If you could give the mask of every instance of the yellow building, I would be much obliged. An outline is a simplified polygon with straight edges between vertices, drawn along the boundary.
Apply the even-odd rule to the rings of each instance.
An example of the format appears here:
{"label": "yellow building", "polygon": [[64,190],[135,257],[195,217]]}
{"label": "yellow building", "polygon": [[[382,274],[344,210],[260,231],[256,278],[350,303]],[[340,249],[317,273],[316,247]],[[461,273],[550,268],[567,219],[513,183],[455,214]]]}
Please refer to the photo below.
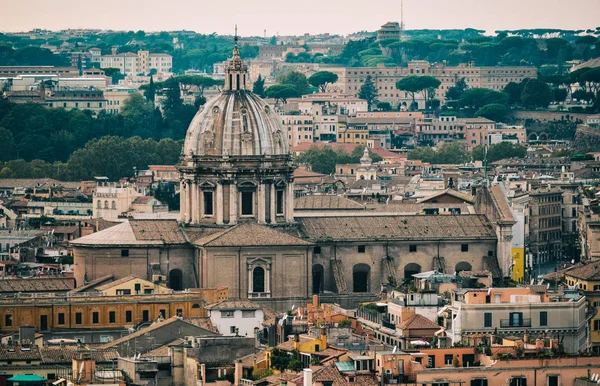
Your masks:
{"label": "yellow building", "polygon": [[155,294],[167,294],[173,291],[164,285],[147,281],[133,275],[130,275],[120,279],[97,287],[94,289],[106,296],[129,295],[138,295],[142,294],[146,295]]}
{"label": "yellow building", "polygon": [[366,146],[369,138],[369,132],[366,127],[359,127],[349,128],[345,126],[338,128],[338,136],[337,143],[352,143],[361,145]]}
{"label": "yellow building", "polygon": [[[565,281],[567,285],[575,287],[584,293],[588,301],[589,305],[596,308],[600,307],[600,262],[595,262],[570,270],[565,273]],[[597,353],[600,353],[600,313],[597,313],[590,321],[590,345],[592,350]]]}

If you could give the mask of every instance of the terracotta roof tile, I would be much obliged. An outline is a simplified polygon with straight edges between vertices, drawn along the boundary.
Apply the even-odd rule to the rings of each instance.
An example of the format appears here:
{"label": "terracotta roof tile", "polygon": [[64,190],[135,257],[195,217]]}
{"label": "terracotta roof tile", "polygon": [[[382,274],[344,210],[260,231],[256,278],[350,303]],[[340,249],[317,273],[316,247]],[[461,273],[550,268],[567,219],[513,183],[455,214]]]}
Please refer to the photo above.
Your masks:
{"label": "terracotta roof tile", "polygon": [[262,309],[262,306],[256,303],[247,300],[235,299],[226,299],[206,306],[205,308],[209,310],[255,310]]}
{"label": "terracotta roof tile", "polygon": [[16,293],[20,292],[24,293],[33,292],[66,292],[72,290],[75,286],[74,278],[65,278],[57,277],[55,278],[38,278],[16,279],[8,279],[0,280],[0,293]]}
{"label": "terracotta roof tile", "polygon": [[297,210],[322,209],[327,209],[331,210],[336,209],[356,209],[360,210],[365,209],[365,206],[357,202],[342,196],[334,195],[311,195],[294,199],[294,209]]}
{"label": "terracotta roof tile", "polygon": [[295,246],[308,246],[312,244],[292,235],[268,226],[251,223],[246,223],[237,225],[221,232],[198,239],[193,243],[207,247],[234,247],[269,246],[280,246],[284,245]]}
{"label": "terracotta roof tile", "polygon": [[0,345],[0,360],[41,360],[41,356],[37,346],[35,345],[28,346],[10,345]]}
{"label": "terracotta roof tile", "polygon": [[423,316],[419,314],[415,314],[410,317],[401,323],[399,326],[400,329],[427,329],[438,330],[442,327],[437,324]]}
{"label": "terracotta roof tile", "polygon": [[82,349],[77,346],[64,346],[60,347],[48,346],[41,349],[40,351],[42,358],[42,363],[66,363],[71,364],[73,359],[78,359],[83,351],[84,351],[90,354],[92,359],[98,363],[107,362],[111,362],[117,359],[120,356],[116,350],[109,349],[105,350],[99,349]]}
{"label": "terracotta roof tile", "polygon": [[441,239],[472,238],[493,240],[497,238],[494,230],[485,215],[454,215],[434,216],[409,215],[405,216],[339,216],[312,218],[306,217],[297,219],[300,225],[301,232],[311,241],[324,240],[376,240],[387,239],[426,240],[430,238]]}
{"label": "terracotta roof tile", "polygon": [[490,194],[495,202],[498,210],[501,216],[503,221],[514,221],[514,218],[509,206],[507,199],[500,185],[496,184],[491,186],[490,190]]}
{"label": "terracotta roof tile", "polygon": [[600,280],[600,262],[593,262],[577,268],[565,272],[565,275],[571,276],[579,279],[588,280]]}

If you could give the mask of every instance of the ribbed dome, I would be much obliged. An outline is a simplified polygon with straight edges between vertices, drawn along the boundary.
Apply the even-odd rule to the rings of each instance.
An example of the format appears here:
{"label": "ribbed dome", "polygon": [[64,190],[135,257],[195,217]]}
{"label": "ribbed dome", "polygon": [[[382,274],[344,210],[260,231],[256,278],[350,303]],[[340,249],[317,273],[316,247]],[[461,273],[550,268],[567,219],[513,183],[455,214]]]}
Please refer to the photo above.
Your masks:
{"label": "ribbed dome", "polygon": [[279,155],[289,154],[287,137],[277,115],[261,98],[249,91],[229,89],[212,98],[201,108],[192,121],[188,129],[184,146],[184,154],[185,158],[194,156]]}

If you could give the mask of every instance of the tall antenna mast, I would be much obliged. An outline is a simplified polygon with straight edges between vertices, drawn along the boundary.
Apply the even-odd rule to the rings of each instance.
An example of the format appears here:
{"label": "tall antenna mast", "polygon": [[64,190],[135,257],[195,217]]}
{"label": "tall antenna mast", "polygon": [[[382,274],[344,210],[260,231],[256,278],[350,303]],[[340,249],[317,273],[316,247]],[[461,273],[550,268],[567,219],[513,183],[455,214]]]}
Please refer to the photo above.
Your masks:
{"label": "tall antenna mast", "polygon": [[401,13],[400,30],[400,40],[402,40],[404,31],[403,6],[403,0],[401,0]]}
{"label": "tall antenna mast", "polygon": [[236,23],[235,27],[235,31],[234,40],[235,45],[237,45],[238,41],[237,25]]}

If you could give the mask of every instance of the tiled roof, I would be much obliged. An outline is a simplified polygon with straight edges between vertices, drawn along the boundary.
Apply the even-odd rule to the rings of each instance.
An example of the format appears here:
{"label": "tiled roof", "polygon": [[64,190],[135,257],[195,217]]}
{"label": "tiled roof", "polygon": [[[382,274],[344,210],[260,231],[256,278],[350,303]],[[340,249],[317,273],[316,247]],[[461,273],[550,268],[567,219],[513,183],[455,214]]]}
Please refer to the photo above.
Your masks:
{"label": "tiled roof", "polygon": [[429,329],[438,330],[442,327],[437,324],[423,316],[418,314],[414,314],[399,325],[399,329]]}
{"label": "tiled roof", "polygon": [[426,209],[445,208],[456,208],[461,210],[461,214],[469,214],[474,212],[472,205],[464,203],[435,203],[427,202],[423,203],[403,202],[398,202],[392,201],[385,205],[379,205],[375,206],[374,211],[378,212],[382,212],[404,214],[416,214],[420,213]]}
{"label": "tiled roof", "polygon": [[[294,340],[294,336],[290,336],[288,340],[287,341],[276,346],[278,349],[289,352],[294,350],[295,344]],[[300,345],[311,342],[317,339],[309,337],[308,336],[300,335],[299,338],[299,343]]]}
{"label": "tiled roof", "polygon": [[217,328],[212,323],[211,319],[208,317],[183,317],[183,321],[187,323],[192,324],[196,326],[212,332],[217,332]]}
{"label": "tiled roof", "polygon": [[430,239],[451,239],[472,238],[493,240],[497,238],[495,232],[485,215],[456,215],[433,216],[409,215],[407,216],[339,216],[311,218],[298,218],[301,232],[309,239],[314,241],[321,240],[361,240],[370,241],[386,239],[425,240]]}
{"label": "tiled roof", "polygon": [[469,203],[474,203],[474,200],[472,196],[469,196],[452,189],[446,189],[442,191],[433,195],[425,197],[418,202],[426,202],[430,201],[435,198],[439,197],[446,194],[452,196]]}
{"label": "tiled roof", "polygon": [[116,225],[120,224],[120,222],[113,222],[105,220],[101,218],[94,218],[96,219],[82,220],[88,225],[99,228],[95,230],[97,231],[101,231],[109,228]]}
{"label": "tiled roof", "polygon": [[113,275],[107,275],[94,280],[86,284],[69,291],[71,293],[77,293],[82,292],[91,291],[96,289],[96,286],[100,285],[105,282],[113,279]]}
{"label": "tiled roof", "polygon": [[122,278],[114,281],[103,284],[95,288],[98,291],[103,291],[128,282],[132,280],[138,279],[140,278],[134,275],[129,275],[127,276]]}
{"label": "tiled roof", "polygon": [[579,279],[588,280],[600,280],[600,262],[593,262],[571,270],[565,272],[565,274]]}
{"label": "tiled roof", "polygon": [[205,308],[209,310],[257,310],[263,308],[260,305],[247,300],[235,299],[226,299],[206,306]]}
{"label": "tiled roof", "polygon": [[336,367],[332,366],[325,366],[319,369],[313,370],[313,382],[317,382],[321,383],[328,382],[332,382],[332,386],[345,386],[347,383],[344,376],[340,372]]}
{"label": "tiled roof", "polygon": [[74,240],[69,243],[75,246],[106,246],[129,245],[153,245],[176,244],[182,244],[186,242],[182,232],[175,220],[132,220],[125,221],[120,224],[92,234]]}
{"label": "tiled roof", "polygon": [[148,204],[150,201],[155,199],[154,197],[150,196],[140,196],[138,197],[137,197],[133,200],[132,204]]}
{"label": "tiled roof", "polygon": [[299,238],[268,226],[251,223],[240,224],[221,232],[198,239],[194,243],[197,245],[208,247],[241,247],[264,246],[307,246],[312,244]]}
{"label": "tiled roof", "polygon": [[[160,329],[173,323],[184,323],[191,324],[177,317],[173,317],[159,322],[155,322],[151,325],[145,328],[139,330],[133,333],[120,338],[108,343],[102,345],[97,348],[101,349],[109,349],[117,346],[123,343],[139,337],[156,330]],[[210,335],[215,335],[211,333]]]}
{"label": "tiled roof", "polygon": [[495,202],[499,213],[503,221],[515,221],[511,211],[506,197],[499,184],[495,184],[497,185],[492,185],[489,191],[491,196]]}
{"label": "tiled roof", "polygon": [[40,230],[49,231],[54,231],[54,233],[59,234],[72,234],[77,232],[79,228],[77,227],[79,226],[40,226]]}
{"label": "tiled roof", "polygon": [[48,346],[40,349],[42,359],[42,363],[62,363],[62,364],[66,363],[71,364],[73,359],[79,359],[82,352],[87,352],[96,363],[111,362],[117,359],[120,356],[116,350],[109,349],[105,350],[99,349],[82,349],[77,346]]}
{"label": "tiled roof", "polygon": [[23,360],[41,360],[41,356],[37,346],[35,345],[28,346],[10,345],[6,345],[2,344],[0,347],[0,360],[12,360],[16,361]]}
{"label": "tiled roof", "polygon": [[294,199],[294,209],[297,210],[322,209],[345,209],[343,210],[352,209],[358,210],[365,209],[364,205],[344,197],[336,195],[310,195]]}
{"label": "tiled roof", "polygon": [[39,292],[64,292],[72,290],[75,286],[75,282],[73,278],[54,277],[52,278],[48,278],[6,279],[0,280],[0,293],[15,293],[22,292],[20,293]]}
{"label": "tiled roof", "polygon": [[324,177],[325,175],[321,173],[316,172],[307,170],[299,167],[294,170],[293,175],[294,178],[299,178],[318,177]]}
{"label": "tiled roof", "polygon": [[186,343],[186,340],[183,338],[179,338],[174,341],[167,344],[161,346],[153,350],[143,354],[142,357],[162,357],[169,356],[169,348],[173,346],[177,346]]}
{"label": "tiled roof", "polygon": [[37,187],[41,188],[58,187],[62,187],[71,189],[75,189],[81,186],[81,182],[64,182],[48,178],[30,179],[25,178],[21,179],[0,179],[0,187],[15,188],[32,188]]}
{"label": "tiled roof", "polygon": [[240,358],[240,359],[242,363],[243,367],[249,368],[253,367],[255,363],[263,362],[266,358],[266,352],[263,348],[263,350],[261,350],[256,353],[250,354],[244,357]]}

